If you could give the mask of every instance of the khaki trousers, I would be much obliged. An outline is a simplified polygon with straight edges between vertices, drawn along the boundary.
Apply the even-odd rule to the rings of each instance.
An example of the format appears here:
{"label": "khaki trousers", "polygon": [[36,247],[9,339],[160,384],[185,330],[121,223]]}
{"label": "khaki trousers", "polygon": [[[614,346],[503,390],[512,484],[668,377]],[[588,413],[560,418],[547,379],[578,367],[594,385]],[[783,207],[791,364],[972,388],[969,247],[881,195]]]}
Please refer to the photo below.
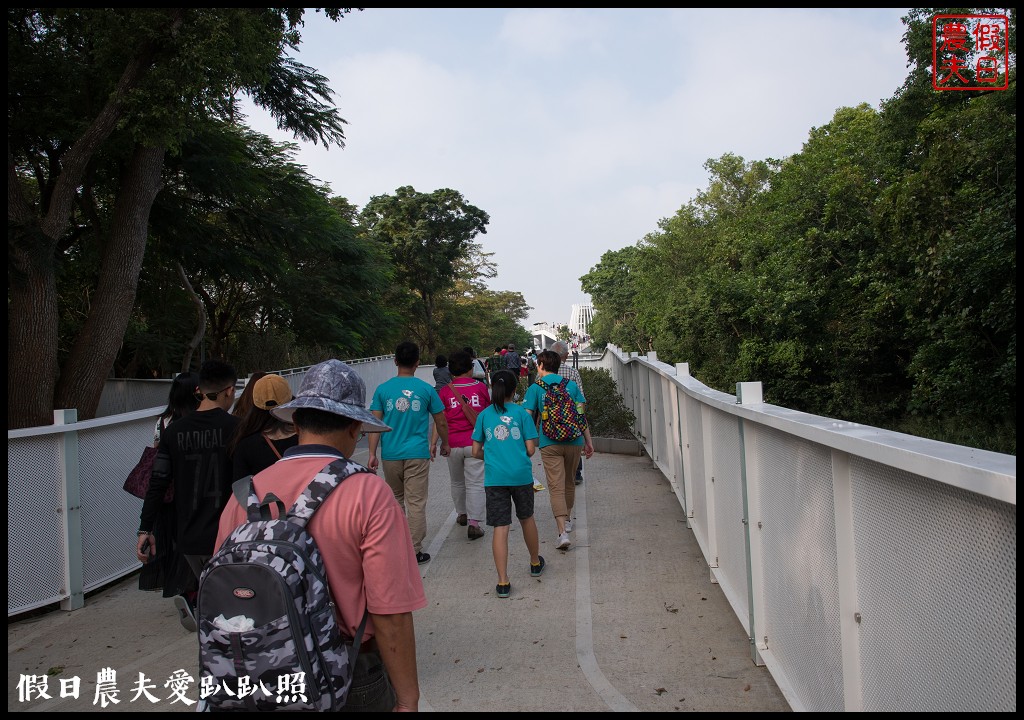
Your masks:
{"label": "khaki trousers", "polygon": [[392,490],[396,499],[406,515],[415,552],[420,554],[426,533],[426,507],[428,491],[430,459],[413,459],[411,460],[383,460],[382,465],[386,482]]}
{"label": "khaki trousers", "polygon": [[561,516],[569,519],[574,506],[575,496],[575,485],[574,480],[576,468],[579,463],[582,450],[582,446],[565,445],[549,445],[541,448],[541,456],[545,471],[552,512],[555,518]]}

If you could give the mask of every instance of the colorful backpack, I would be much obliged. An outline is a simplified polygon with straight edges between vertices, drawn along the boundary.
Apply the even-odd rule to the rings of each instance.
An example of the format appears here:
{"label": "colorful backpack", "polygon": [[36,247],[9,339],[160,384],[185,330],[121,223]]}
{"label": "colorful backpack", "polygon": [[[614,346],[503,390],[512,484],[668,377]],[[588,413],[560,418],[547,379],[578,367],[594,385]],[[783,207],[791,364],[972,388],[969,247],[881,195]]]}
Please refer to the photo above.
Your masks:
{"label": "colorful backpack", "polygon": [[541,386],[545,392],[541,417],[540,428],[542,433],[551,440],[562,442],[574,440],[583,435],[587,427],[586,416],[580,412],[574,400],[568,393],[566,388],[569,381],[563,378],[559,384],[549,384],[537,379],[536,384]]}
{"label": "colorful backpack", "polygon": [[[200,647],[200,693],[209,711],[263,711],[274,710],[337,711],[345,705],[367,616],[362,621],[353,641],[345,637],[336,617],[322,556],[313,537],[306,530],[309,519],[333,489],[352,473],[370,471],[355,463],[341,458],[330,463],[315,476],[286,515],[282,501],[269,492],[260,502],[249,476],[233,483],[234,496],[247,508],[248,521],[235,529],[205,567],[200,578],[196,612]],[[270,505],[278,505],[279,517],[271,519]]]}

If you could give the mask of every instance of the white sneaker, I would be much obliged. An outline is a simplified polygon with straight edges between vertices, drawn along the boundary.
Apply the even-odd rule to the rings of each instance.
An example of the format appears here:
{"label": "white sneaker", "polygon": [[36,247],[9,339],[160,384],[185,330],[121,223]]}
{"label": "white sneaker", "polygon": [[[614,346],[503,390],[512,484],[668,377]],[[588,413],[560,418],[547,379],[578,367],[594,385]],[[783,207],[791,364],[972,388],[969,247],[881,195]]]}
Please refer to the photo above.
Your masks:
{"label": "white sneaker", "polygon": [[181,595],[173,597],[174,604],[179,613],[179,620],[185,629],[193,633],[197,632],[197,626],[193,609],[185,597]]}
{"label": "white sneaker", "polygon": [[564,532],[559,536],[556,548],[561,550],[565,550],[569,548],[571,544],[570,538],[566,532]]}
{"label": "white sneaker", "polygon": [[564,525],[565,533],[571,533],[573,530],[573,523],[571,519],[567,519]]}

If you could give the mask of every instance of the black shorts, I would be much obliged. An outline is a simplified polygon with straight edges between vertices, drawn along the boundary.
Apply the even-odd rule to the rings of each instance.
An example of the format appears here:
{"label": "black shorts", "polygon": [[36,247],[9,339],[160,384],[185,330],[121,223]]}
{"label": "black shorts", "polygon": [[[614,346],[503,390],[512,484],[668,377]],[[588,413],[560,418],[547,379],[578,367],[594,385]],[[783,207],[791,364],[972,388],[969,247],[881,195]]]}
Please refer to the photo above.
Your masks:
{"label": "black shorts", "polygon": [[514,486],[497,486],[485,487],[486,503],[486,524],[493,527],[507,526],[511,525],[511,516],[512,504],[515,503],[516,516],[520,521],[532,517],[534,513],[534,492],[532,480],[529,484]]}

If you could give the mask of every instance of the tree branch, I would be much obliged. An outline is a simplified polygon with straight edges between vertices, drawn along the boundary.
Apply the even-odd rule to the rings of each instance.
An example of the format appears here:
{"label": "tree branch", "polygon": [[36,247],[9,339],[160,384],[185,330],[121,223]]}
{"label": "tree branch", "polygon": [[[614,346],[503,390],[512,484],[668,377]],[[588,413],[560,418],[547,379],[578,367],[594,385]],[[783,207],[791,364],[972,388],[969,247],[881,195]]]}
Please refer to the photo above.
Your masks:
{"label": "tree branch", "polygon": [[[125,100],[149,69],[157,50],[156,42],[148,42],[143,45],[128,64],[104,107],[62,159],[62,170],[55,185],[51,203],[40,225],[43,235],[55,239],[63,232],[69,219],[75,194],[91,158],[116,127],[123,113]],[[173,34],[183,22],[183,9],[172,9],[169,26],[169,34]]]}

